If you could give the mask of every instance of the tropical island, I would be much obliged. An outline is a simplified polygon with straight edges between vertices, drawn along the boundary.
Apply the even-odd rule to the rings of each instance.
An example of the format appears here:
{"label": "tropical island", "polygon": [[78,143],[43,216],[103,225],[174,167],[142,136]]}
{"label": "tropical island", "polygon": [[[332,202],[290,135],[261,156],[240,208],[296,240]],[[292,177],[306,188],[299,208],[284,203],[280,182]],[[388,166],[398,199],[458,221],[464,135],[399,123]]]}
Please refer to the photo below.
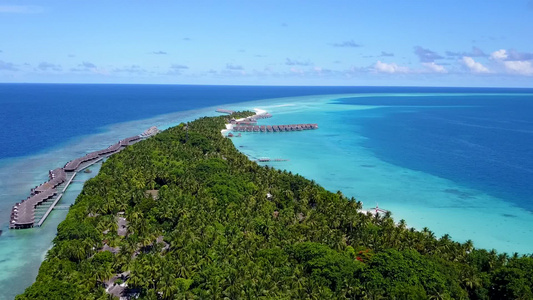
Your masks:
{"label": "tropical island", "polygon": [[227,116],[203,118],[171,128],[125,149],[107,160],[96,177],[88,181],[63,222],[59,225],[57,236],[40,269],[36,282],[15,299],[109,299],[115,297],[150,299],[388,299],[527,299],[533,298],[533,256],[511,255],[474,248],[472,242],[460,243],[454,241],[447,235],[437,238],[427,227],[420,231],[407,227],[404,221],[395,222],[390,213],[370,215],[361,212],[361,203],[338,192],[332,193],[314,182],[296,174],[258,165],[236,149],[230,140],[219,133],[230,120],[251,116],[254,112],[234,112]]}

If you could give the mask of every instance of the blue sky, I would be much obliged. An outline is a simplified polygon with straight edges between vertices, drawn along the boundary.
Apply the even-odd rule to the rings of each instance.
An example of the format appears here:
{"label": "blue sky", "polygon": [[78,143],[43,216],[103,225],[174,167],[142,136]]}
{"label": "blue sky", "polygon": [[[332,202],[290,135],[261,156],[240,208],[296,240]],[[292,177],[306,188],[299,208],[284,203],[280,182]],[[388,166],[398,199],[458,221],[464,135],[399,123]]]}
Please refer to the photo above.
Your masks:
{"label": "blue sky", "polygon": [[442,1],[438,0],[296,1],[287,0],[209,1],[127,1],[123,0],[99,1],[64,0],[30,1],[0,0],[0,82],[87,83],[224,84],[267,85],[331,85],[469,86],[533,87],[533,0]]}

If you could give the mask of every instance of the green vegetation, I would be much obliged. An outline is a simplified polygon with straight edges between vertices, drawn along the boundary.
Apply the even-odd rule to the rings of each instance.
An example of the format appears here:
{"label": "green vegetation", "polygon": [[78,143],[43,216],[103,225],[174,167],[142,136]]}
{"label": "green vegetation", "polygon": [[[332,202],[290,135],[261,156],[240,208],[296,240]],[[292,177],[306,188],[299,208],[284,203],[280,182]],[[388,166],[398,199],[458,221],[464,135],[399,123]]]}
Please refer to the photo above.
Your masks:
{"label": "green vegetation", "polygon": [[[54,243],[40,269],[37,281],[16,299],[108,299],[113,297],[105,292],[105,282],[118,274],[129,271],[129,276],[115,280],[115,284],[126,283],[129,292],[143,299],[472,299],[532,299],[533,258],[529,256],[509,256],[491,251],[473,249],[472,242],[461,244],[453,241],[447,236],[437,239],[427,228],[419,232],[406,227],[405,222],[395,223],[390,215],[373,217],[359,213],[360,203],[337,193],[328,192],[314,182],[297,175],[258,165],[236,150],[230,140],[220,135],[226,117],[204,118],[169,129],[149,139],[127,148],[109,159],[96,177],[87,182],[65,221],[60,224]],[[156,198],[146,190],[158,190]],[[240,117],[251,113],[243,112],[232,117]],[[100,251],[105,246],[109,251]]]}

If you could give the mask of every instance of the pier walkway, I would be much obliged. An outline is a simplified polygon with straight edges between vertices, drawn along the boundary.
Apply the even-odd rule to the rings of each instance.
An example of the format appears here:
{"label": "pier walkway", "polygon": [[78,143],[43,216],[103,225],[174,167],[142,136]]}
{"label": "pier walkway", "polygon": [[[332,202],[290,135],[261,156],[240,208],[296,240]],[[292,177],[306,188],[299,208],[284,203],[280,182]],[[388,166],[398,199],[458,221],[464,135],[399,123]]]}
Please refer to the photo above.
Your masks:
{"label": "pier walkway", "polygon": [[290,161],[287,159],[276,158],[272,159],[267,157],[264,157],[256,159],[257,162],[281,162]]}
{"label": "pier walkway", "polygon": [[105,149],[93,152],[81,157],[68,162],[63,168],[59,168],[49,171],[49,180],[46,182],[32,189],[29,197],[14,205],[11,212],[9,228],[13,229],[30,228],[35,226],[40,227],[60,200],[77,173],[97,163],[131,145],[139,141],[143,138],[147,138],[159,132],[156,127],[151,127],[140,135],[127,138],[116,143]]}
{"label": "pier walkway", "polygon": [[260,125],[262,126],[256,125],[234,125],[232,128],[233,131],[240,132],[279,132],[296,131],[309,130],[318,129],[318,124],[293,124],[291,125]]}
{"label": "pier walkway", "polygon": [[257,120],[263,119],[270,118],[273,116],[272,115],[268,113],[264,113],[262,114],[257,114],[253,116],[237,120],[234,119],[230,120],[230,124],[235,125],[249,125],[256,124],[257,122]]}
{"label": "pier walkway", "polygon": [[216,109],[216,112],[220,113],[224,113],[230,115],[234,113],[234,111],[225,109]]}

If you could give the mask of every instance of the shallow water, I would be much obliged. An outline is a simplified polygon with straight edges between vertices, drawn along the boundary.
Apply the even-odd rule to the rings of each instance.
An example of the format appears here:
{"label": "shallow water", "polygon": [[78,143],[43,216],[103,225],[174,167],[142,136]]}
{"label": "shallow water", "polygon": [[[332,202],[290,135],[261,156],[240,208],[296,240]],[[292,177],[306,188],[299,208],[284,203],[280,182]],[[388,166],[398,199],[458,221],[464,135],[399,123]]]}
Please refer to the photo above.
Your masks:
{"label": "shallow water", "polygon": [[[58,225],[66,216],[68,210],[53,210],[41,227],[28,230],[6,230],[0,239],[0,271],[0,291],[0,299],[12,299],[17,294],[24,290],[37,276],[39,266],[45,256],[46,251],[51,247],[51,242],[56,234]],[[81,173],[76,176],[75,181],[69,187],[58,204],[62,206],[67,206],[73,204],[77,196],[81,191],[83,187],[83,182],[95,176],[99,171],[101,164],[97,163],[91,167],[92,173]]]}
{"label": "shallow water", "polygon": [[243,133],[241,138],[232,138],[238,149],[253,159],[264,157],[290,159],[285,162],[273,162],[268,164],[281,169],[286,169],[316,181],[331,191],[341,190],[346,196],[354,197],[363,202],[366,209],[377,206],[392,211],[395,220],[405,219],[408,225],[420,229],[428,226],[438,237],[448,233],[457,241],[473,240],[475,247],[493,249],[513,253],[533,253],[533,214],[528,210],[516,204],[513,200],[494,196],[491,192],[474,188],[471,183],[442,177],[418,170],[414,170],[387,162],[376,155],[376,149],[369,146],[364,122],[359,124],[347,122],[346,116],[353,118],[384,118],[383,108],[375,106],[338,105],[338,95],[327,97],[308,97],[303,100],[295,99],[285,99],[267,106],[259,106],[272,113],[275,117],[259,122],[260,125],[279,124],[318,123],[320,129],[311,131],[272,133]]}

